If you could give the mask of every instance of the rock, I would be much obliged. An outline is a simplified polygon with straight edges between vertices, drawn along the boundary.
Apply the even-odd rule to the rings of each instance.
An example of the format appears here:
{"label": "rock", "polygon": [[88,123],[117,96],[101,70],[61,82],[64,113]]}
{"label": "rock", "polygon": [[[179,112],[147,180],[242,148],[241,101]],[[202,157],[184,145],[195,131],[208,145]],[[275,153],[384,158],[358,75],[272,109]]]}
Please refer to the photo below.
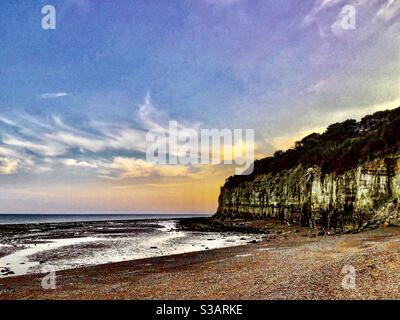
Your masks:
{"label": "rock", "polygon": [[214,218],[223,219],[273,219],[279,223],[285,221],[293,225],[292,221],[296,221],[305,226],[309,226],[315,229],[328,228],[334,232],[354,232],[364,228],[373,228],[378,224],[382,224],[386,221],[390,225],[400,225],[400,211],[398,202],[400,195],[400,154],[392,154],[384,157],[371,160],[341,173],[326,173],[319,166],[307,167],[300,165],[281,172],[257,174],[250,179],[244,179],[236,183],[227,182],[221,189],[217,212]]}
{"label": "rock", "polygon": [[364,229],[371,223],[368,221],[364,223],[363,223],[361,228]]}
{"label": "rock", "polygon": [[389,226],[389,222],[385,221],[382,226],[384,227],[382,228],[387,228]]}

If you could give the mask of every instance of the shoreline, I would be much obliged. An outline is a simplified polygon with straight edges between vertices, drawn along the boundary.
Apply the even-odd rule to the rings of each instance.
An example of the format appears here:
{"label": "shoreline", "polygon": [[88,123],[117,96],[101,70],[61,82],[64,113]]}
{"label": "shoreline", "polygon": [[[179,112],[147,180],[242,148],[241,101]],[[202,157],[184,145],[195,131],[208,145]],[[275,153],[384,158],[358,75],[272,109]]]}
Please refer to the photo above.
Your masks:
{"label": "shoreline", "polygon": [[0,213],[0,227],[5,226],[36,225],[54,224],[73,223],[91,223],[111,221],[116,222],[143,221],[160,220],[170,220],[192,218],[196,219],[199,218],[211,218],[213,214],[207,214],[189,213],[185,214],[181,213],[173,214],[141,214],[131,213],[121,214],[117,213],[113,214],[33,214],[17,213],[13,214],[5,213]]}
{"label": "shoreline", "polygon": [[[0,278],[17,276],[32,273],[38,273],[45,272],[51,268],[58,271],[80,267],[98,265],[107,263],[142,259],[205,250],[241,245],[247,242],[256,242],[260,240],[262,233],[252,233],[248,226],[230,226],[231,232],[219,232],[220,230],[212,227],[209,219],[191,218],[190,222],[181,222],[187,219],[170,219],[120,220],[85,222],[77,222],[37,224],[28,224],[0,226]],[[208,226],[206,230],[195,230],[189,226],[200,221]]]}
{"label": "shoreline", "polygon": [[[61,271],[57,272],[57,286],[55,290],[44,290],[41,286],[41,280],[45,274],[34,274],[0,279],[0,299],[185,299],[368,299],[400,299],[400,284],[400,229],[389,228],[348,235],[314,237],[294,232],[277,234],[276,238],[265,239],[260,242],[231,247],[98,265]],[[349,264],[354,265],[357,277],[355,290],[343,290],[342,285],[342,267]]]}
{"label": "shoreline", "polygon": [[[112,293],[118,291],[113,285],[105,295],[101,294],[99,295],[92,292],[86,292],[82,297],[81,293],[69,295],[70,285],[77,286],[102,286],[106,283],[117,283],[122,282],[133,276],[139,276],[150,275],[167,272],[173,270],[173,272],[183,272],[188,268],[195,265],[199,265],[242,254],[246,254],[249,244],[235,246],[177,254],[125,261],[109,263],[63,270],[56,272],[56,279],[57,286],[55,290],[46,290],[42,288],[41,283],[47,273],[36,273],[4,278],[0,278],[0,300],[24,300],[28,299],[39,300],[45,300],[50,299],[63,300],[88,299],[103,300],[112,299]],[[136,298],[139,299],[159,299],[156,297]],[[129,297],[125,297],[121,299],[132,299]],[[61,292],[57,291],[61,288]]]}

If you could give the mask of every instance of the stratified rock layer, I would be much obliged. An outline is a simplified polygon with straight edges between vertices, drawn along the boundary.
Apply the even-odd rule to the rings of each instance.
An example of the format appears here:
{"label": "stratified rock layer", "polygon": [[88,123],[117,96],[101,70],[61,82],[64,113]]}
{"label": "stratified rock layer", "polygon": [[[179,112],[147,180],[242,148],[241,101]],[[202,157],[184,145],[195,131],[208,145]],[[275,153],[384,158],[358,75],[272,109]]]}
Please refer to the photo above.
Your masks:
{"label": "stratified rock layer", "polygon": [[340,175],[333,173],[323,174],[318,166],[309,168],[301,166],[276,174],[262,174],[257,176],[251,181],[243,182],[233,187],[226,185],[221,189],[216,217],[221,219],[234,218],[273,218],[290,223],[328,230],[354,230],[383,223],[395,225],[399,224],[398,200],[400,195],[400,155],[394,155],[367,162],[355,169],[347,171]]}

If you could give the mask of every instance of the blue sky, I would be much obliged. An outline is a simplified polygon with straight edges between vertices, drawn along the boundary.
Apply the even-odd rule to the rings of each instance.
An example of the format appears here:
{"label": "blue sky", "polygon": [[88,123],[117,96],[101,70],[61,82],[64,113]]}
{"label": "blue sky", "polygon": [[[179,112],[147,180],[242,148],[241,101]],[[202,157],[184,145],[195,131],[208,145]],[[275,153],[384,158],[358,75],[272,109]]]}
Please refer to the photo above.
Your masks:
{"label": "blue sky", "polygon": [[[350,118],[357,118],[374,111],[399,106],[399,60],[400,2],[395,0],[319,0],[297,1],[250,0],[110,1],[78,0],[15,1],[4,0],[0,7],[0,212],[155,212],[160,211],[213,212],[219,187],[231,172],[231,168],[202,168],[194,172],[186,168],[153,168],[144,162],[144,133],[151,127],[173,119],[192,127],[217,128],[255,128],[258,158],[270,154],[275,150],[288,148],[295,140],[312,131],[322,131],[330,123]],[[57,30],[42,30],[41,25],[41,9],[47,3],[57,8]],[[356,27],[353,31],[340,29],[341,10],[345,4],[356,8]]]}

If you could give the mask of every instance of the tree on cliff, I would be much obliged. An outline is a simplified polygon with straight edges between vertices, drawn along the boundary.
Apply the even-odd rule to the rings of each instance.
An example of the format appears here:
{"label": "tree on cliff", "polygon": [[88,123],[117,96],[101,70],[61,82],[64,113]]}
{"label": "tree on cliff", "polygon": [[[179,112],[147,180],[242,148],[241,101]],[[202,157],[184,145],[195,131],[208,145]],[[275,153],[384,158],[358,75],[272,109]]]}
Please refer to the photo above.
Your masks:
{"label": "tree on cliff", "polygon": [[248,176],[233,176],[227,179],[225,186],[229,187],[234,186],[244,181],[252,181],[256,175],[270,173],[275,174],[282,171],[290,169],[300,164],[305,167],[320,166],[323,173],[333,173],[341,174],[370,159],[398,152],[400,151],[400,107],[392,110],[382,111],[364,117],[358,122],[352,119],[330,125],[323,134],[313,133],[305,137],[300,141],[296,142],[294,146],[286,151],[276,151],[272,157],[268,157],[254,162],[254,170],[252,174]]}

